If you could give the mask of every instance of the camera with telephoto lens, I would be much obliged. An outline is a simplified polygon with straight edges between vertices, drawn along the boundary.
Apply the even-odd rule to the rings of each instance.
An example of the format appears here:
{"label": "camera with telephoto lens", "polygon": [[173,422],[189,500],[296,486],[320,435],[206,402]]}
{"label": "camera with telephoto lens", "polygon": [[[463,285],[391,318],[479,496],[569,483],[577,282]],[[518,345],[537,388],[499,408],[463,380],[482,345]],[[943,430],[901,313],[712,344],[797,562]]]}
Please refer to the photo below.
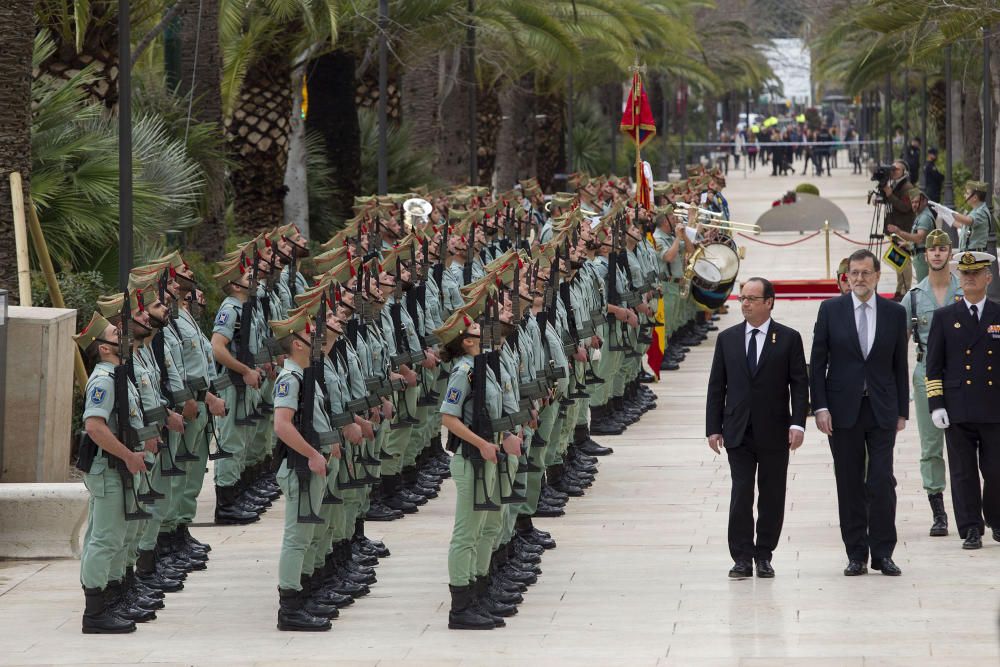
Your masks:
{"label": "camera with telephoto lens", "polygon": [[877,182],[880,188],[888,184],[891,178],[891,173],[893,169],[893,164],[886,164],[884,165],[879,165],[874,168],[872,175],[871,180]]}

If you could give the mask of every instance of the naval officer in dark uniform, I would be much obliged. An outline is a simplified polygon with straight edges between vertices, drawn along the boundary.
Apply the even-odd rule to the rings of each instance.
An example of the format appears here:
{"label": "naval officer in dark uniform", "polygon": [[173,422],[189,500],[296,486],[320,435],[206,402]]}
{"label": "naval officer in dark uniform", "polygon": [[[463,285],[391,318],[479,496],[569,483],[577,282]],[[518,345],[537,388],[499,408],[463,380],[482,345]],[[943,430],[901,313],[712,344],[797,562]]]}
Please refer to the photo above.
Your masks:
{"label": "naval officer in dark uniform", "polygon": [[986,525],[992,527],[992,538],[1000,543],[1000,412],[997,408],[1000,403],[1000,307],[985,297],[992,278],[991,266],[996,258],[988,253],[976,251],[958,251],[951,263],[958,270],[964,298],[936,311],[929,331],[926,369],[928,405],[935,426],[946,431],[952,497],[957,525],[965,549],[980,549]]}

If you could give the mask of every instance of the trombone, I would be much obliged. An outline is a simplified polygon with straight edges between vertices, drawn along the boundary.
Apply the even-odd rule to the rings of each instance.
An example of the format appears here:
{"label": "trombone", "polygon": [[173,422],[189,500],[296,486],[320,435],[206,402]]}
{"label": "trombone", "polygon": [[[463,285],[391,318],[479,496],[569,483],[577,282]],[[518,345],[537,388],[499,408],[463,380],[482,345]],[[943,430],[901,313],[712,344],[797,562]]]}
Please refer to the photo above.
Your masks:
{"label": "trombone", "polygon": [[692,210],[696,212],[698,217],[707,216],[709,220],[696,219],[696,223],[704,227],[726,231],[734,231],[747,232],[756,235],[762,231],[760,226],[754,223],[747,223],[721,219],[721,213],[697,207],[681,202],[675,205],[680,208],[674,214],[683,217],[686,223],[690,222]]}

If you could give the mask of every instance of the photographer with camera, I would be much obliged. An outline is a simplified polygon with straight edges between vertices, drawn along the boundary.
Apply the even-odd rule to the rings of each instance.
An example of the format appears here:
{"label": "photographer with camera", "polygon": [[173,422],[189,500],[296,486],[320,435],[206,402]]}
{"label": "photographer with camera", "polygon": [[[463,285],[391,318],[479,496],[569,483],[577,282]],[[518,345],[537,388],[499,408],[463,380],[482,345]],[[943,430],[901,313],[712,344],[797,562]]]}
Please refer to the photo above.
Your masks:
{"label": "photographer with camera", "polygon": [[[887,209],[884,222],[885,233],[893,233],[891,228],[911,234],[915,216],[911,202],[910,191],[913,187],[909,180],[906,162],[902,160],[895,160],[890,167],[884,166],[877,167],[872,179],[879,182],[879,190]],[[912,282],[912,269],[908,263],[902,271],[898,272],[894,299],[898,303],[909,290]],[[905,242],[900,238],[901,244]]]}

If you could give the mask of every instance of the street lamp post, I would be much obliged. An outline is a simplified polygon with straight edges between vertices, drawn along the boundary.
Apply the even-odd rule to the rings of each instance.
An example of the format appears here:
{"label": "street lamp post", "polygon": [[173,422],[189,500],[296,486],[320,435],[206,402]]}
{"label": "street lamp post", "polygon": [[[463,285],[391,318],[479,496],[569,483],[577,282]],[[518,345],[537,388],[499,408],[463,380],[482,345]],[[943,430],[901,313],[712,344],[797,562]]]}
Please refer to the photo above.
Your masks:
{"label": "street lamp post", "polygon": [[983,169],[983,179],[987,185],[987,206],[992,210],[993,206],[994,178],[994,157],[993,108],[991,70],[990,64],[991,52],[991,30],[988,26],[982,29],[983,35]]}
{"label": "street lamp post", "polygon": [[386,195],[388,190],[387,173],[388,163],[387,152],[388,62],[387,36],[388,22],[388,0],[379,0],[378,17],[377,23],[379,32],[378,43],[378,81],[379,97],[377,111],[378,123],[378,195]]}
{"label": "street lamp post", "polygon": [[120,0],[118,20],[118,88],[119,198],[119,258],[118,267],[119,289],[123,291],[128,288],[128,277],[133,262],[132,154],[131,95],[130,0]]}
{"label": "street lamp post", "polygon": [[[927,97],[927,73],[925,69],[922,75],[921,115],[921,166],[926,163],[927,149],[927,116],[928,112]],[[926,186],[924,175],[922,167],[919,178],[921,188]]]}
{"label": "street lamp post", "polygon": [[469,136],[468,140],[469,160],[469,177],[470,185],[475,187],[478,183],[477,135],[478,131],[477,122],[477,87],[475,52],[476,48],[476,30],[474,18],[475,6],[475,0],[468,0],[468,23],[466,44],[468,63],[468,108]]}
{"label": "street lamp post", "polygon": [[945,60],[944,64],[945,88],[946,152],[946,162],[945,177],[943,185],[942,202],[946,207],[954,207],[953,176],[953,150],[952,129],[954,120],[952,116],[952,48],[949,43],[945,48]]}

